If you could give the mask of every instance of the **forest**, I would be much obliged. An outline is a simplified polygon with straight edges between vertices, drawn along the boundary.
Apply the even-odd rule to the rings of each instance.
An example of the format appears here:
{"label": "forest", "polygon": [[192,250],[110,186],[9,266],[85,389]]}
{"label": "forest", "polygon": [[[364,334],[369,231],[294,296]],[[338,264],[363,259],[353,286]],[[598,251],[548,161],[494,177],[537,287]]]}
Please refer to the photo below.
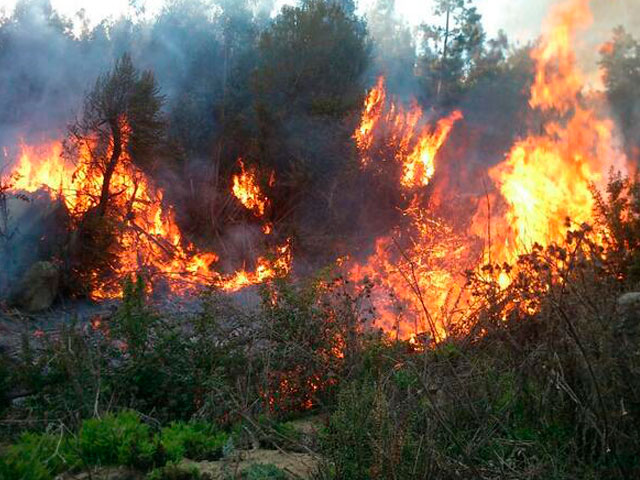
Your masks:
{"label": "forest", "polygon": [[0,22],[0,480],[116,480],[619,479],[640,477],[640,86],[640,28],[632,31],[623,17],[599,44],[594,63],[581,56],[598,26],[615,9],[605,0],[552,1],[538,37],[523,44],[502,30],[490,35],[475,0],[424,1],[430,21],[415,26],[399,13],[395,0],[301,0],[284,5],[274,0],[167,0],[157,14],[149,15],[144,1],[131,1],[126,14],[92,23],[85,9],[72,18],[57,12],[48,0],[19,0]]}

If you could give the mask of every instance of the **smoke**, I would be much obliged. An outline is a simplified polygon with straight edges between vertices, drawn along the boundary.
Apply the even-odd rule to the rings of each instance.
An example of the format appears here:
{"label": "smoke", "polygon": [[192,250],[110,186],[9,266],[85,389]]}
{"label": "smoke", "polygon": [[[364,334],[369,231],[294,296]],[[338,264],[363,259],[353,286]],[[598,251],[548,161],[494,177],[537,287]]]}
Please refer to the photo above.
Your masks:
{"label": "smoke", "polygon": [[[302,106],[294,105],[281,88],[260,97],[255,86],[260,60],[259,35],[273,20],[274,0],[172,0],[155,17],[135,22],[128,18],[106,21],[78,33],[72,22],[56,13],[46,0],[22,0],[13,15],[0,24],[0,146],[7,147],[10,158],[15,158],[20,142],[33,143],[64,138],[67,124],[80,112],[84,96],[100,74],[108,70],[125,51],[130,53],[137,68],[152,70],[166,99],[165,107],[173,148],[163,160],[165,172],[154,172],[176,210],[176,216],[190,238],[220,237],[241,258],[259,241],[253,229],[240,225],[223,232],[212,218],[225,212],[215,209],[229,186],[215,178],[228,178],[238,156],[248,156],[253,162],[270,155],[271,167],[290,171],[288,177],[276,172],[283,184],[301,182],[297,176],[309,175],[304,195],[282,187],[283,208],[273,214],[289,221],[302,235],[317,242],[308,251],[328,252],[340,231],[346,244],[356,236],[370,237],[387,227],[398,214],[391,201],[383,205],[377,190],[357,175],[344,176],[345,159],[354,157],[353,142],[348,142],[356,125],[359,105],[354,101],[352,118],[340,119],[331,112],[345,107],[332,101],[342,96],[356,98],[364,86],[359,71],[350,76],[340,72],[335,79],[349,78],[347,87],[320,82],[305,89],[296,80],[291,86]],[[480,79],[456,105],[464,111],[465,121],[455,129],[441,156],[442,171],[450,171],[457,193],[482,187],[473,168],[486,171],[487,166],[500,162],[517,136],[525,131],[530,67],[526,49],[511,55],[510,64],[495,75]],[[391,92],[401,99],[420,98],[428,115],[437,118],[442,112],[428,110],[434,99],[421,97],[424,85],[417,69],[416,39],[394,10],[392,0],[377,0],[373,11],[368,12],[369,30],[373,37],[375,57],[368,80],[385,70]],[[580,61],[596,72],[598,46],[610,38],[612,29],[620,24],[640,37],[640,3],[635,0],[592,0],[595,22],[578,44]],[[527,2],[477,0],[490,34],[503,27],[511,38],[525,42],[539,35],[549,7],[560,0]],[[278,118],[260,117],[262,107],[283,114]],[[255,141],[259,128],[270,133],[263,145]],[[290,73],[282,70],[270,72],[267,80]],[[314,101],[318,92],[331,93],[320,103]],[[337,64],[328,62],[325,71]],[[491,13],[502,12],[499,20]]]}
{"label": "smoke", "polygon": [[0,141],[3,146],[12,146],[21,140],[28,141],[44,132],[58,133],[78,107],[84,91],[105,64],[104,57],[82,48],[82,43],[74,41],[67,33],[68,24],[53,12],[47,2],[23,2],[17,6],[15,14],[3,23],[0,34]]}
{"label": "smoke", "polygon": [[[598,52],[600,46],[610,39],[614,28],[621,25],[629,32],[636,37],[640,37],[640,3],[636,0],[589,0],[594,20],[593,24],[580,35],[576,49],[581,66],[584,71],[593,75],[597,70]],[[512,40],[525,44],[539,37],[542,33],[545,19],[553,6],[564,2],[567,0],[537,0],[533,2],[528,1],[496,0],[478,0],[479,9],[485,19],[485,24],[489,32],[494,34],[500,29],[504,30]]]}
{"label": "smoke", "polygon": [[[182,137],[194,150],[183,155],[183,160],[201,165],[203,157],[212,157],[212,139],[220,128],[214,106],[225,93],[223,83],[234,78],[230,50],[238,56],[238,45],[245,44],[248,50],[254,43],[253,11],[242,1],[173,1],[152,21],[136,23],[126,18],[103,22],[76,35],[71,20],[59,15],[46,0],[22,0],[11,15],[0,22],[0,146],[5,152],[1,169],[3,176],[9,172],[12,164],[19,156],[21,144],[35,144],[64,139],[68,124],[81,113],[84,98],[100,74],[106,72],[123,53],[129,52],[138,68],[152,70],[166,99],[165,109],[173,137]],[[44,202],[40,200],[27,208],[20,202],[10,202],[12,222],[6,229],[12,233],[11,246],[0,252],[0,267],[5,275],[11,273],[19,276],[31,263],[47,256],[48,246],[35,248],[32,239],[44,239],[43,232],[52,231],[48,218],[56,213],[42,207]],[[256,5],[255,14],[263,19],[266,1]],[[171,161],[180,156],[180,149],[176,149]],[[203,178],[201,167],[196,178]],[[167,174],[158,177],[174,178]],[[224,12],[219,4],[226,5]]]}

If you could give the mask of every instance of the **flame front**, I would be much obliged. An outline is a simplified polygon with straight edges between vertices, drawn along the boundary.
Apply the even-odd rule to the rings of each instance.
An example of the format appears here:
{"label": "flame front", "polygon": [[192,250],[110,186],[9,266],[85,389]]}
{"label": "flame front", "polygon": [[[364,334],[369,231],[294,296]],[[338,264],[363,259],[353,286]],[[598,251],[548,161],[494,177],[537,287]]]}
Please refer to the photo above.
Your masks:
{"label": "flame front", "polygon": [[[343,266],[355,282],[369,280],[374,286],[375,321],[387,331],[417,344],[427,331],[435,342],[447,337],[464,315],[460,306],[465,299],[465,269],[479,270],[487,263],[512,265],[536,244],[544,246],[561,242],[566,236],[567,219],[577,224],[593,222],[593,187],[602,187],[608,170],[626,171],[626,159],[616,144],[614,124],[591,105],[595,104],[585,90],[586,78],[577,66],[573,48],[579,31],[593,22],[588,0],[569,0],[552,8],[541,41],[531,52],[536,68],[529,104],[541,121],[535,133],[520,139],[511,147],[503,161],[487,171],[491,184],[484,195],[475,199],[476,211],[469,216],[469,229],[453,228],[455,222],[440,218],[430,211],[429,186],[437,180],[441,151],[462,114],[458,110],[432,123],[416,101],[406,107],[387,92],[384,77],[380,77],[365,99],[360,122],[353,135],[363,170],[382,173],[393,182],[402,200],[403,226],[375,240],[373,253],[362,263],[348,261]],[[140,271],[166,279],[173,291],[182,291],[194,285],[211,284],[231,292],[290,271],[292,261],[290,242],[278,247],[271,258],[258,258],[255,269],[224,275],[214,270],[219,258],[214,252],[200,252],[180,234],[172,208],[165,205],[164,195],[129,158],[119,163],[111,183],[113,207],[118,213],[118,221],[127,227],[119,240],[118,259],[112,282],[99,285],[92,294],[97,298],[111,297],[119,293],[119,279]],[[81,152],[73,165],[62,160],[62,145],[54,143],[40,147],[24,146],[14,169],[14,189],[29,192],[47,188],[53,197],[61,200],[76,221],[96,206],[103,178],[90,172],[89,151]],[[260,171],[238,159],[239,172],[232,177],[231,193],[245,209],[261,220],[263,234],[272,236],[273,226],[265,217],[271,203],[260,187]],[[508,288],[511,279],[503,272],[498,280],[501,287]],[[276,177],[272,171],[267,185],[272,188]]]}
{"label": "flame front", "polygon": [[592,20],[588,0],[571,0],[552,9],[541,44],[531,54],[537,65],[535,80],[531,90],[530,105],[540,111],[547,120],[541,127],[542,134],[530,136],[516,143],[508,154],[506,161],[492,169],[489,174],[509,207],[503,218],[493,218],[498,236],[493,247],[492,259],[497,262],[514,262],[520,254],[529,251],[534,244],[545,245],[555,242],[561,242],[566,234],[567,219],[576,224],[589,223],[593,220],[594,199],[591,187],[602,187],[609,169],[625,170],[625,158],[616,147],[614,140],[614,124],[610,119],[601,117],[593,110],[587,107],[581,98],[586,81],[584,75],[577,67],[573,48],[578,30],[588,27]]}
{"label": "flame front", "polygon": [[[220,257],[213,252],[199,252],[194,245],[184,239],[175,219],[174,210],[164,202],[164,192],[152,184],[145,174],[127,158],[118,163],[110,184],[111,196],[111,210],[117,213],[117,219],[124,226],[118,239],[117,260],[107,281],[97,279],[90,296],[95,299],[115,298],[121,294],[121,281],[129,275],[142,273],[153,280],[163,279],[174,293],[184,293],[205,285],[212,285],[227,291],[236,291],[247,286],[264,282],[280,274],[285,274],[290,270],[291,256],[289,243],[277,248],[273,260],[263,257],[257,258],[255,271],[240,270],[228,276],[213,270]],[[48,190],[53,198],[63,201],[74,221],[80,221],[88,211],[96,206],[102,183],[101,175],[92,174],[89,167],[91,163],[88,149],[79,153],[80,157],[73,163],[64,160],[62,156],[62,145],[56,141],[47,145],[37,146],[22,145],[20,157],[12,172],[14,191],[35,192],[42,189]],[[263,215],[267,199],[257,190],[257,197],[261,202],[243,204],[257,215]],[[95,279],[100,276],[95,271]]]}
{"label": "flame front", "polygon": [[437,153],[446,141],[455,123],[464,117],[458,110],[438,122],[434,129],[425,123],[423,110],[415,102],[408,111],[400,104],[388,101],[384,78],[380,77],[377,84],[367,96],[360,126],[354,134],[361,156],[363,168],[383,168],[373,163],[374,157],[384,164],[389,151],[395,166],[399,167],[398,185],[410,205],[402,212],[409,220],[409,227],[403,231],[398,230],[376,241],[375,251],[364,264],[351,265],[350,278],[356,282],[371,281],[377,287],[374,292],[374,301],[376,308],[376,324],[404,339],[409,338],[417,332],[429,332],[434,339],[443,339],[446,335],[445,323],[439,314],[441,309],[450,300],[452,287],[465,282],[456,272],[455,263],[468,254],[468,245],[462,238],[452,241],[453,231],[443,223],[427,217],[416,191],[429,185],[435,173]]}
{"label": "flame front", "polygon": [[[367,168],[373,156],[384,157],[387,150],[393,152],[393,159],[401,168],[401,186],[408,189],[427,186],[436,172],[435,157],[449,135],[455,123],[463,118],[461,111],[454,111],[450,116],[439,121],[434,130],[428,125],[422,125],[425,113],[415,101],[408,111],[400,104],[392,101],[387,105],[388,96],[386,90],[384,77],[379,77],[376,85],[366,97],[361,123],[354,135],[361,157],[362,166]],[[385,151],[382,155],[374,150],[379,142]]]}
{"label": "flame front", "polygon": [[[592,20],[588,0],[569,0],[551,9],[542,40],[531,53],[537,70],[530,94],[530,105],[544,119],[537,134],[524,137],[512,146],[504,161],[489,170],[489,177],[496,190],[476,199],[478,207],[467,232],[457,232],[444,220],[436,218],[429,211],[428,203],[419,199],[425,190],[415,190],[429,185],[437,169],[437,155],[455,123],[463,117],[458,111],[439,122],[433,132],[421,126],[422,110],[415,105],[407,111],[394,103],[387,107],[388,97],[382,77],[367,97],[360,127],[355,134],[364,168],[375,166],[374,158],[384,162],[384,150],[375,151],[377,142],[394,151],[394,160],[403,166],[398,186],[412,202],[404,212],[410,226],[377,240],[374,254],[363,264],[351,265],[351,278],[357,281],[370,280],[379,291],[372,296],[382,328],[414,343],[426,331],[436,342],[446,337],[464,315],[457,315],[459,303],[467,297],[463,273],[465,269],[480,271],[485,263],[514,265],[520,256],[530,251],[535,244],[545,246],[563,241],[566,236],[568,221],[577,224],[593,222],[595,200],[591,189],[603,187],[609,170],[626,171],[626,159],[616,144],[614,123],[595,110],[585,89],[586,78],[577,66],[573,48],[578,30],[588,27]],[[509,287],[510,276],[503,269],[496,280],[502,289]]]}

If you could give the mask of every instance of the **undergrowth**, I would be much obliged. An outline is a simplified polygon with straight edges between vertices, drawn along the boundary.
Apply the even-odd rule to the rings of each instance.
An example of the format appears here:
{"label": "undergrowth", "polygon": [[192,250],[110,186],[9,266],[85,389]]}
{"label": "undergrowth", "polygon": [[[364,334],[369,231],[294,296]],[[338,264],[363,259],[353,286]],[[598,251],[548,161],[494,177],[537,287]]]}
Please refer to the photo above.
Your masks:
{"label": "undergrowth", "polygon": [[[233,307],[214,291],[204,295],[202,310],[187,317],[158,312],[147,304],[143,279],[127,284],[122,307],[114,317],[97,319],[90,325],[71,324],[55,337],[26,337],[18,354],[0,360],[0,384],[13,387],[0,390],[3,442],[0,471],[5,478],[47,479],[66,471],[82,471],[105,465],[125,465],[159,478],[199,478],[179,464],[183,458],[215,461],[243,448],[280,448],[322,455],[317,479],[416,479],[431,478],[592,479],[635,478],[640,473],[640,296],[623,294],[638,291],[640,212],[637,182],[614,176],[605,195],[597,196],[597,225],[576,225],[568,220],[566,242],[545,247],[536,245],[514,265],[490,265],[468,274],[468,287],[478,308],[470,316],[468,331],[437,344],[398,341],[365,327],[375,312],[368,305],[373,285],[355,285],[327,270],[306,283],[282,279],[263,287],[261,307],[251,314]],[[291,421],[318,415],[319,442],[308,442]],[[245,478],[285,478],[274,466],[256,466],[238,474]],[[509,288],[499,287],[498,278],[505,271],[512,278]],[[12,402],[11,390],[22,390],[21,398]]]}

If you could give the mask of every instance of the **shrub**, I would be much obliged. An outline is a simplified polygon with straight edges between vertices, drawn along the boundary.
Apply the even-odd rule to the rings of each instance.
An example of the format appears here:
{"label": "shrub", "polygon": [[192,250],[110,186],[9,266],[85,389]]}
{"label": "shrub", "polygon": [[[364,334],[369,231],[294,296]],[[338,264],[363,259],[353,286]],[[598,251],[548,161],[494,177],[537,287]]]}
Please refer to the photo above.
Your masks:
{"label": "shrub", "polygon": [[15,444],[9,446],[0,460],[0,478],[13,479],[50,480],[56,474],[77,466],[80,460],[69,447],[67,440],[63,436],[48,434],[23,433]]}
{"label": "shrub", "polygon": [[202,477],[199,471],[196,467],[189,467],[181,466],[173,462],[169,462],[164,466],[153,470],[146,475],[146,480],[200,480]]}
{"label": "shrub", "polygon": [[373,462],[373,451],[369,435],[373,426],[373,421],[371,414],[374,403],[374,387],[370,384],[362,384],[352,383],[341,390],[336,411],[332,414],[328,428],[324,433],[322,439],[324,453],[335,467],[336,478],[349,478],[355,480],[364,480],[370,478],[369,472]]}
{"label": "shrub", "polygon": [[172,423],[170,426],[163,428],[160,434],[160,442],[169,460],[173,461],[177,461],[185,457],[195,461],[206,460],[216,460],[222,457],[223,449],[229,438],[227,434],[217,431],[211,424],[199,423],[194,422],[192,423]]}
{"label": "shrub", "polygon": [[110,414],[100,419],[92,419],[84,421],[77,437],[77,447],[85,463],[89,465],[123,465],[146,469],[153,465],[156,448],[149,426],[142,423],[137,413],[126,411],[115,415]]}
{"label": "shrub", "polygon": [[242,479],[247,480],[286,480],[287,477],[284,471],[272,464],[253,464],[242,472]]}
{"label": "shrub", "polygon": [[[182,476],[177,475],[181,470],[175,465],[185,457],[194,460],[215,460],[220,458],[229,436],[204,423],[174,423],[155,434],[140,419],[139,415],[131,411],[124,411],[117,414],[110,414],[100,418],[84,420],[76,436],[65,430],[55,435],[48,433],[24,433],[0,458],[0,478],[47,480],[60,473],[80,469],[88,469],[95,466],[128,466],[143,471],[158,467],[153,473],[158,478],[199,478],[189,471]],[[169,464],[162,468],[168,459]]]}

